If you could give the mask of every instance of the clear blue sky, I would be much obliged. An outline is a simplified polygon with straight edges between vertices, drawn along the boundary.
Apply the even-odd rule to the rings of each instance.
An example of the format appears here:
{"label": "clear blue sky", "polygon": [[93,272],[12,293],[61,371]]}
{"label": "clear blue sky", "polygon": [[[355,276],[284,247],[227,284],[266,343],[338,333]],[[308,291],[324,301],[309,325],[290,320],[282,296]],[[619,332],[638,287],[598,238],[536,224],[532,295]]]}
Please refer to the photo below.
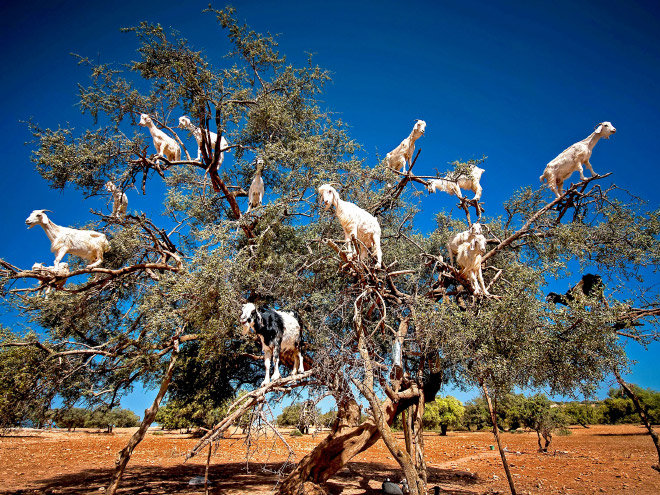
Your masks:
{"label": "clear blue sky", "polygon": [[[235,3],[239,18],[259,32],[279,33],[280,50],[294,63],[301,64],[312,51],[315,62],[334,73],[323,97],[324,104],[352,127],[350,135],[364,146],[368,164],[374,164],[408,134],[416,117],[427,121],[426,134],[416,145],[423,150],[415,170],[422,175],[446,170],[450,161],[488,156],[482,181],[484,202],[489,216],[501,212],[500,205],[514,190],[530,184],[537,188],[545,164],[570,144],[587,136],[598,122],[610,120],[619,132],[596,146],[591,161],[597,173],[614,172],[611,181],[658,206],[658,157],[660,153],[660,14],[657,1],[540,2],[352,1],[317,2],[248,0]],[[77,83],[87,84],[87,72],[69,55],[72,51],[102,62],[126,62],[136,58],[134,37],[118,30],[146,20],[177,29],[199,49],[204,49],[217,65],[229,46],[212,16],[200,14],[209,1],[119,1],[111,2],[4,2],[0,10],[3,21],[0,86],[3,191],[0,199],[3,246],[0,256],[25,269],[35,261],[52,262],[48,241],[39,229],[27,231],[23,221],[34,208],[48,208],[57,223],[77,226],[91,219],[90,208],[104,208],[106,198],[84,199],[76,190],[54,191],[33,171],[27,126],[19,121],[32,118],[44,127],[70,123],[81,130],[92,123],[75,108]],[[632,344],[628,351],[638,362],[628,380],[660,391],[658,344],[646,352]],[[129,207],[157,215],[163,198],[152,195],[144,197],[129,191]],[[453,198],[439,193],[426,199],[420,221],[456,204]],[[154,393],[138,393],[123,402],[141,414]],[[456,394],[463,399],[474,394]],[[3,323],[13,322],[6,314]]]}

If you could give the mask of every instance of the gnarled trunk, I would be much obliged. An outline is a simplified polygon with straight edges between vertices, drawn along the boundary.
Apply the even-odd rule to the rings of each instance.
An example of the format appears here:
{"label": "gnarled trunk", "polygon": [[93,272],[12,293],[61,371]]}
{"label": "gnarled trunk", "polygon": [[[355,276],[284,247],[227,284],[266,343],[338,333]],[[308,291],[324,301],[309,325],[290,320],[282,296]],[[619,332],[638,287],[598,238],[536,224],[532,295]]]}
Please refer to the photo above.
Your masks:
{"label": "gnarled trunk", "polygon": [[[308,482],[318,485],[325,482],[333,476],[340,470],[356,455],[372,446],[381,437],[378,428],[372,417],[358,426],[359,408],[353,399],[347,402],[339,405],[338,416],[330,434],[322,441],[306,456],[302,459],[296,468],[284,481],[279,487],[278,494],[283,495],[299,495],[302,485]],[[396,408],[390,401],[386,401],[381,408],[387,421],[392,422],[396,414]]]}

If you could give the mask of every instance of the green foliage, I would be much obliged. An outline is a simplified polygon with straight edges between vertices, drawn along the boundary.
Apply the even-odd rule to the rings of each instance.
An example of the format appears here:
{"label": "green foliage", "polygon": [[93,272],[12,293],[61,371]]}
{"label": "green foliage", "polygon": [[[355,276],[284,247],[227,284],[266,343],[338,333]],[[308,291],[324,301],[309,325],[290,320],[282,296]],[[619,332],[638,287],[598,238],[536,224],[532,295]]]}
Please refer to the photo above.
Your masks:
{"label": "green foliage", "polygon": [[[632,400],[619,389],[609,389],[608,398],[603,401],[601,411],[604,421],[609,424],[630,423],[640,423],[640,418]],[[639,400],[646,413],[651,424],[656,424],[660,423],[660,392],[654,391],[650,389],[643,389],[632,384],[631,388]]]}
{"label": "green foliage", "polygon": [[451,396],[443,397],[436,397],[435,401],[426,404],[422,420],[425,429],[432,430],[436,430],[440,428],[442,435],[446,435],[448,428],[454,428],[460,424],[465,413],[465,409],[459,400]]}
{"label": "green foliage", "polygon": [[586,401],[584,402],[571,402],[562,406],[562,410],[566,418],[568,424],[573,425],[580,425],[585,426],[595,424],[600,424],[604,423],[604,419],[602,403],[591,401]]}
{"label": "green foliage", "polygon": [[492,424],[486,402],[483,398],[477,397],[466,402],[465,406],[465,410],[463,418],[463,424],[466,429],[476,431],[492,428]]}
{"label": "green foliage", "polygon": [[294,426],[298,425],[300,417],[301,407],[301,403],[294,403],[290,405],[283,408],[282,412],[276,419],[276,424],[279,426]]}
{"label": "green foliage", "polygon": [[116,408],[109,410],[88,410],[74,407],[54,410],[53,418],[57,426],[61,428],[66,428],[70,431],[80,427],[106,429],[110,433],[113,427],[125,428],[138,426],[140,419],[135,413],[128,409]]}
{"label": "green foliage", "polygon": [[30,425],[40,427],[47,418],[46,414],[48,410],[56,392],[55,383],[59,380],[63,380],[61,392],[66,391],[66,386],[71,384],[71,380],[62,377],[61,370],[56,363],[52,363],[47,360],[48,354],[47,349],[36,345],[37,337],[34,333],[28,334],[21,338],[6,328],[0,325],[0,430],[5,428]]}

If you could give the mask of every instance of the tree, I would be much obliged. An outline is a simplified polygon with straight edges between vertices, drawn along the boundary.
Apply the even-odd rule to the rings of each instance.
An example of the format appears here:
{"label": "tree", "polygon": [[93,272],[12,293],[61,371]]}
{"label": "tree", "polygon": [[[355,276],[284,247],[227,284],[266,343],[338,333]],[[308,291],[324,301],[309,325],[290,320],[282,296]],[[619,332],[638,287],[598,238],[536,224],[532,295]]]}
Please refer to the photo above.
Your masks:
{"label": "tree", "polygon": [[601,404],[590,401],[585,401],[583,402],[572,402],[564,405],[563,412],[567,419],[568,424],[578,424],[586,428],[590,425],[595,424],[599,424],[603,422],[603,413]]}
{"label": "tree", "polygon": [[534,430],[537,434],[539,448],[539,452],[547,452],[551,445],[553,432],[558,428],[566,426],[566,419],[559,407],[554,406],[544,394],[537,394],[524,400],[522,410],[520,413],[520,420],[525,427]]}
{"label": "tree", "polygon": [[85,427],[86,420],[88,413],[84,408],[71,407],[73,408],[61,409],[56,409],[54,418],[55,422],[58,427],[66,427],[68,431],[75,431],[75,429]]}
{"label": "tree", "polygon": [[442,398],[438,397],[426,406],[423,418],[423,424],[425,429],[441,429],[441,434],[446,435],[448,428],[457,426],[462,421],[465,411],[465,409],[459,400],[451,396]]}
{"label": "tree", "polygon": [[114,427],[126,428],[127,427],[134,427],[139,425],[139,418],[136,414],[129,410],[119,408],[115,408],[110,410],[100,409],[89,411],[85,411],[84,420],[84,427],[91,428],[106,429],[106,433],[111,433]]}
{"label": "tree", "polygon": [[277,426],[297,426],[299,422],[301,407],[301,403],[295,403],[285,407],[282,412],[277,418]]}
{"label": "tree", "polygon": [[[603,402],[602,413],[606,422],[610,424],[627,423],[639,423],[639,417],[632,400],[620,389],[609,389],[608,396]],[[631,389],[639,399],[650,423],[655,424],[660,423],[660,393],[649,389],[643,389],[632,384]]]}
{"label": "tree", "polygon": [[[419,211],[417,186],[429,178],[414,175],[419,149],[406,175],[364,161],[342,122],[320,107],[319,96],[330,75],[311,62],[297,68],[278,53],[276,40],[237,23],[233,9],[209,10],[229,36],[228,56],[218,66],[178,35],[146,22],[128,30],[138,41],[138,60],[118,67],[78,58],[90,70],[91,82],[80,88],[80,109],[90,117],[90,127],[82,131],[65,126],[50,130],[33,123],[35,168],[51,186],[93,198],[108,180],[152,194],[156,180],[166,189],[163,216],[156,220],[139,213],[117,219],[101,213],[91,227],[108,234],[111,246],[102,267],[89,269],[71,259],[67,285],[44,298],[36,274],[2,260],[5,301],[41,328],[40,337],[12,337],[2,348],[37,348],[49,377],[39,388],[45,399],[59,392],[72,404],[79,400],[112,408],[135,382],[158,386],[157,397],[122,453],[106,493],[115,494],[132,453],[147,432],[171,386],[170,403],[206,413],[224,398],[236,397],[225,416],[190,452],[194,456],[250,410],[268,426],[264,403],[305,387],[314,400],[327,394],[335,399],[337,415],[329,433],[277,487],[281,494],[299,493],[305,484],[322,485],[355,456],[382,438],[408,480],[412,495],[427,492],[422,423],[425,411],[444,383],[481,390],[513,493],[514,485],[499,438],[498,401],[517,388],[546,388],[553,393],[590,393],[608,372],[627,363],[614,322],[645,319],[657,312],[657,299],[646,294],[641,307],[607,304],[593,297],[564,309],[546,304],[543,293],[548,278],[569,276],[569,265],[594,266],[610,277],[627,276],[632,269],[643,290],[644,268],[658,266],[660,217],[599,176],[577,183],[556,199],[545,190],[522,189],[506,202],[503,217],[485,218],[479,201],[461,199],[461,219],[438,213],[436,229],[428,234],[417,231],[414,217]],[[242,301],[298,311],[305,323],[305,373],[260,387],[264,368],[253,341],[244,339],[237,330]],[[376,215],[383,232],[383,269],[376,269],[374,259],[350,257],[336,215],[323,211],[316,201],[316,190],[324,183],[337,183],[341,197]],[[477,295],[469,280],[441,256],[450,237],[473,223],[472,211],[481,222],[488,237],[488,252],[483,255],[483,273],[491,297]],[[183,133],[175,130],[177,115],[186,113],[196,125],[226,136],[233,158],[219,166],[220,138],[213,149],[204,140],[200,160],[191,159]],[[153,154],[151,139],[135,124],[143,112],[183,146],[182,160],[174,161]],[[263,158],[268,202],[246,214],[244,198],[257,158]],[[404,429],[405,448],[397,443],[390,426],[399,415]],[[454,166],[454,177],[466,175],[480,160]],[[634,326],[624,331],[642,340],[656,337]],[[366,419],[361,423],[361,403],[366,404]]]}

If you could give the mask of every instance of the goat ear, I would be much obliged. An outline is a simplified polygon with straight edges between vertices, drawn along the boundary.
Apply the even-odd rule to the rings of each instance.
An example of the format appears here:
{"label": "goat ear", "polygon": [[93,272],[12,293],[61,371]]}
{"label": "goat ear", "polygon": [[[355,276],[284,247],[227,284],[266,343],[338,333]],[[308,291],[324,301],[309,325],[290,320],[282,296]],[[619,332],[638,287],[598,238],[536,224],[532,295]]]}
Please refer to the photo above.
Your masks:
{"label": "goat ear", "polygon": [[595,127],[595,131],[596,133],[600,133],[602,130],[603,124],[601,123],[599,124]]}

